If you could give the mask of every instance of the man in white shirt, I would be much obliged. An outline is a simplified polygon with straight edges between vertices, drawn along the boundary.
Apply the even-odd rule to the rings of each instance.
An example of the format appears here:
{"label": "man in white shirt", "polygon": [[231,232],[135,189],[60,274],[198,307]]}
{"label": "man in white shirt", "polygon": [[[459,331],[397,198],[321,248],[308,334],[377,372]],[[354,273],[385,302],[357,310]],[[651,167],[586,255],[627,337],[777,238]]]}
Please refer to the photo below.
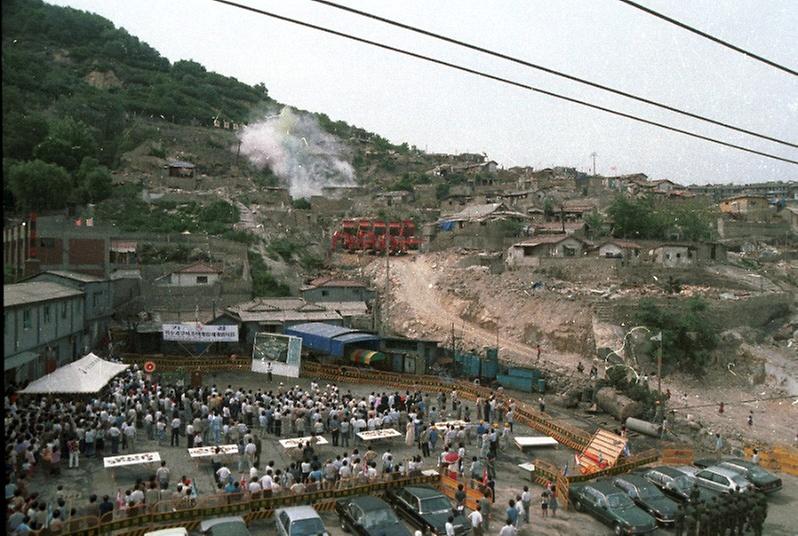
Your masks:
{"label": "man in white shirt", "polygon": [[505,526],[501,529],[498,536],[516,536],[518,530],[513,526],[512,522],[508,519]]}
{"label": "man in white shirt", "polygon": [[271,494],[273,487],[273,481],[272,474],[271,470],[267,470],[266,474],[262,477],[260,481],[260,485],[265,494]]}
{"label": "man in white shirt", "polygon": [[220,483],[225,484],[228,482],[228,479],[232,472],[225,466],[223,466],[216,471],[216,475]]}
{"label": "man in white shirt", "polygon": [[454,517],[450,515],[447,519],[446,523],[445,524],[445,530],[446,536],[455,536],[455,531],[453,521],[454,521]]}
{"label": "man in white shirt", "polygon": [[478,504],[475,510],[471,512],[468,516],[468,518],[471,523],[473,534],[473,536],[482,536],[483,532],[483,518],[481,512],[481,508]]}
{"label": "man in white shirt", "polygon": [[174,446],[179,447],[179,434],[180,430],[181,422],[180,418],[176,416],[172,419],[171,424],[171,433],[170,446]]}
{"label": "man in white shirt", "polygon": [[250,493],[254,495],[260,493],[262,488],[258,480],[252,480],[248,485],[248,489]]}

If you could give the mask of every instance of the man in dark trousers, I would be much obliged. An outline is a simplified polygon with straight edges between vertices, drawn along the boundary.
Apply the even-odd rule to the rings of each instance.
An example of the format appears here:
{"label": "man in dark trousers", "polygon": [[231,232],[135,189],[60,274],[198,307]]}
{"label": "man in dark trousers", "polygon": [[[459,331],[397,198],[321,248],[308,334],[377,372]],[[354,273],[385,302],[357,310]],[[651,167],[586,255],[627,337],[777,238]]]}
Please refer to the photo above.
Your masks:
{"label": "man in dark trousers", "polygon": [[258,434],[253,434],[253,440],[256,447],[255,460],[254,464],[255,468],[259,468],[260,464],[260,460],[262,451],[262,443],[260,438]]}

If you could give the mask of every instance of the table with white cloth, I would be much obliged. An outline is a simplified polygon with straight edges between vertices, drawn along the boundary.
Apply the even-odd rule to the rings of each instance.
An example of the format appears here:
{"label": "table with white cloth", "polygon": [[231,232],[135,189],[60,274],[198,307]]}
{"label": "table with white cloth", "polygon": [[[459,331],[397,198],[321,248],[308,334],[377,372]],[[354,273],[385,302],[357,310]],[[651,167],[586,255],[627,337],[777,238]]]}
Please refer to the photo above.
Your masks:
{"label": "table with white cloth", "polygon": [[370,430],[359,432],[355,435],[364,442],[378,441],[391,439],[397,437],[401,437],[404,435],[394,429],[390,429]]}
{"label": "table with white cloth", "polygon": [[319,445],[325,445],[329,442],[323,437],[318,435],[316,436],[311,436],[296,438],[287,439],[283,439],[279,440],[281,446],[286,449],[294,448],[298,448],[301,444],[303,445],[308,442],[312,442],[312,444]]}
{"label": "table with white cloth", "polygon": [[515,445],[522,451],[527,447],[539,448],[544,447],[557,447],[559,443],[554,438],[547,436],[517,436],[513,438]]}
{"label": "table with white cloth", "polygon": [[150,452],[148,453],[138,453],[126,455],[111,456],[103,458],[104,468],[110,470],[112,480],[116,481],[116,469],[122,467],[126,467],[142,465],[148,465],[162,462],[159,452]]}

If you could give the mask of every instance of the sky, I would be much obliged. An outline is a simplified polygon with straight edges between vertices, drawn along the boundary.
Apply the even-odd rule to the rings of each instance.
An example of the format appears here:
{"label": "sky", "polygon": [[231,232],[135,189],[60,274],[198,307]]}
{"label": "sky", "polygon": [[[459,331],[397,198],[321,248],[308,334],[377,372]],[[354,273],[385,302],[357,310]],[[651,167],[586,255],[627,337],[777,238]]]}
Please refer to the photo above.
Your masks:
{"label": "sky", "polygon": [[[171,61],[191,59],[215,71],[250,84],[264,83],[273,99],[367,129],[397,143],[406,142],[433,153],[485,153],[503,166],[572,167],[589,172],[594,151],[597,173],[607,175],[643,172],[652,178],[666,178],[685,184],[798,180],[798,165],[777,161],[673,133],[534,93],[206,0],[50,0],[56,4],[98,13],[150,45]],[[404,0],[400,2],[341,0],[337,2],[513,56],[751,130],[798,144],[798,78],[735,52],[615,0],[539,0],[486,2],[482,0]],[[238,0],[244,4],[410,50],[747,147],[798,161],[798,150],[682,116],[307,0]],[[794,70],[798,69],[798,3],[793,0],[693,0],[689,1],[639,0],[642,4]]]}

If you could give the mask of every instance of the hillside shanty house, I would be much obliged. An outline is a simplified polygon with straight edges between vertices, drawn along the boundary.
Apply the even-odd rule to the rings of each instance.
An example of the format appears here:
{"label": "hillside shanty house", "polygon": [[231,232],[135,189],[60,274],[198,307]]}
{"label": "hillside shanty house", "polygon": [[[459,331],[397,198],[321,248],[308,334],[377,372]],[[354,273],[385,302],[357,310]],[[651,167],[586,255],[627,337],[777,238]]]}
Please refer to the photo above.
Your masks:
{"label": "hillside shanty house", "polygon": [[222,270],[202,261],[200,261],[176,270],[155,280],[155,285],[164,285],[186,287],[215,285],[220,279],[222,274]]}
{"label": "hillside shanty house", "polygon": [[539,266],[541,258],[548,257],[565,258],[582,256],[586,245],[585,241],[572,236],[559,234],[551,236],[538,236],[522,242],[517,243],[510,247],[507,253],[506,264],[511,267],[524,266]]}
{"label": "hillside shanty house", "polygon": [[330,277],[323,277],[312,280],[306,285],[300,288],[300,293],[301,297],[309,302],[369,302],[373,300],[375,296],[374,290],[369,288],[366,284],[360,281],[349,279],[337,279]]}
{"label": "hillside shanty house", "polygon": [[765,210],[769,208],[768,198],[760,195],[754,195],[742,194],[723,199],[720,203],[720,211],[725,214],[744,214],[756,211]]}
{"label": "hillside shanty house", "polygon": [[599,246],[598,251],[598,256],[604,258],[609,258],[622,259],[628,262],[634,262],[640,259],[641,246],[634,242],[613,239],[606,241]]}
{"label": "hillside shanty house", "polygon": [[180,177],[189,178],[194,176],[195,165],[190,162],[178,160],[167,160],[168,175],[171,177]]}
{"label": "hillside shanty house", "polygon": [[653,251],[653,256],[654,262],[667,267],[676,267],[693,265],[696,261],[696,253],[697,249],[694,245],[686,244],[671,243],[669,244],[663,244],[657,247]]}

